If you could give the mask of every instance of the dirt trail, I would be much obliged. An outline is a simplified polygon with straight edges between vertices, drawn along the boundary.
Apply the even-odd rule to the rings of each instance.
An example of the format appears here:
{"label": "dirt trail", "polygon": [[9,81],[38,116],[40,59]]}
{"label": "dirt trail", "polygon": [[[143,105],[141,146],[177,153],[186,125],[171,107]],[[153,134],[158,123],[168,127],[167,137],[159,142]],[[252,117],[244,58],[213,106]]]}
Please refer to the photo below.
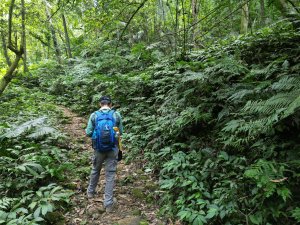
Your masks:
{"label": "dirt trail", "polygon": [[86,136],[83,128],[86,126],[86,120],[72,112],[68,108],[60,107],[68,123],[62,126],[63,131],[74,140],[80,140],[76,143],[69,143],[70,149],[75,151],[78,159],[82,159],[84,154],[87,156],[84,163],[87,165],[82,179],[74,179],[74,183],[76,186],[76,193],[72,199],[74,209],[66,215],[67,225],[74,225],[88,224],[97,225],[140,225],[154,225],[165,224],[156,217],[159,208],[154,203],[157,199],[157,195],[155,192],[157,188],[157,185],[155,181],[149,174],[145,174],[142,169],[138,169],[132,164],[126,165],[123,160],[118,164],[116,182],[115,192],[114,192],[118,202],[116,210],[111,213],[106,213],[103,208],[103,196],[105,180],[104,169],[102,169],[97,191],[98,193],[95,199],[86,199],[86,189],[88,185],[89,175],[91,167],[89,160],[92,157],[93,151],[90,146],[90,140]]}

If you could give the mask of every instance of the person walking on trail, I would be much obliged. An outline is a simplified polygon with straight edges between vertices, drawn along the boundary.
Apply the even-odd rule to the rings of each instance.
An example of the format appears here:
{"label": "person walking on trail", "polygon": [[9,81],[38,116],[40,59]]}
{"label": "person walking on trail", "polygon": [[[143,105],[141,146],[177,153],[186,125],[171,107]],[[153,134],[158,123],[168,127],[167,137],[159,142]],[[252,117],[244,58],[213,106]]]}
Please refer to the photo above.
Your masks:
{"label": "person walking on trail", "polygon": [[115,183],[115,177],[117,164],[118,152],[118,135],[122,135],[123,131],[122,123],[122,119],[120,113],[112,109],[112,101],[110,97],[106,96],[102,96],[99,101],[100,103],[100,109],[91,114],[88,123],[86,130],[86,135],[92,138],[92,146],[94,150],[94,154],[90,179],[89,185],[87,191],[87,197],[91,198],[95,197],[96,192],[96,188],[99,180],[101,169],[105,161],[105,181],[106,179],[104,198],[104,207],[107,212],[111,212],[116,205],[116,201],[113,195],[113,191]]}

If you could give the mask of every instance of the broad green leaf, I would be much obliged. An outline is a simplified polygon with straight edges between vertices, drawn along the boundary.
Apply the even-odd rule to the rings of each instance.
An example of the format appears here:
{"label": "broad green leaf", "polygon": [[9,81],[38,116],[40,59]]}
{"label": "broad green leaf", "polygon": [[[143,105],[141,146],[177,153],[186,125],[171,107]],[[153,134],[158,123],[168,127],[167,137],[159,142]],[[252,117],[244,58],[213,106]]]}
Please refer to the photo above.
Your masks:
{"label": "broad green leaf", "polygon": [[30,209],[34,209],[37,204],[37,202],[31,202],[29,206]]}
{"label": "broad green leaf", "polygon": [[41,207],[39,206],[35,211],[33,215],[34,215],[34,218],[38,218],[40,215],[41,211]]}

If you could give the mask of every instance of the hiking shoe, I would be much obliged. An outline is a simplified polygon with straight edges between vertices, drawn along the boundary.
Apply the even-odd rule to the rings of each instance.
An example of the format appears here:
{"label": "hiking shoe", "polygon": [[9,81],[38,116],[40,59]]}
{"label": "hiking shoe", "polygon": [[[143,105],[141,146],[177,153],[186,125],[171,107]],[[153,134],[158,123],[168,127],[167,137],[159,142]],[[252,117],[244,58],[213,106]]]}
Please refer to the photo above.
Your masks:
{"label": "hiking shoe", "polygon": [[117,203],[117,202],[116,198],[113,198],[113,203],[110,205],[106,207],[105,206],[106,213],[110,213],[113,212],[116,207]]}
{"label": "hiking shoe", "polygon": [[91,193],[87,192],[87,198],[90,199],[95,197],[95,193]]}

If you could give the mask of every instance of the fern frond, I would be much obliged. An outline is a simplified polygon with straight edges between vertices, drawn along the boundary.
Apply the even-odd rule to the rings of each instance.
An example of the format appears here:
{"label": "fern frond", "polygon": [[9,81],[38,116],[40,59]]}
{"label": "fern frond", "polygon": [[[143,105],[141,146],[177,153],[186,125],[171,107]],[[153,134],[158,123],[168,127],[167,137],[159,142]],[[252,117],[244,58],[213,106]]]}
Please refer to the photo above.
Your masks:
{"label": "fern frond", "polygon": [[293,210],[292,211],[292,217],[295,218],[296,221],[300,223],[300,208],[298,207],[297,207]]}
{"label": "fern frond", "polygon": [[255,180],[257,187],[263,189],[264,195],[265,197],[269,197],[275,193],[276,193],[285,201],[287,200],[286,199],[291,197],[291,193],[289,189],[288,188],[283,186],[277,187],[278,183],[279,182],[274,182],[274,180],[281,180],[283,181],[287,179],[285,178],[284,177],[284,172],[286,171],[285,167],[286,165],[281,163],[277,163],[274,161],[269,161],[262,159],[260,159],[255,163],[249,166],[249,168],[244,172],[244,176],[251,179]]}
{"label": "fern frond", "polygon": [[46,126],[41,126],[43,127],[37,127],[33,133],[27,136],[29,138],[37,139],[46,135],[57,135],[60,133],[54,128]]}
{"label": "fern frond", "polygon": [[275,61],[271,62],[268,66],[261,68],[255,68],[251,70],[247,77],[256,77],[254,78],[261,77],[268,78],[272,76],[273,74],[278,73],[278,72],[282,66],[283,62],[284,63],[283,59],[276,59]]}
{"label": "fern frond", "polygon": [[273,162],[268,161],[261,159],[256,162],[256,163],[251,165],[245,172],[245,176],[251,178],[255,178],[259,175],[265,175],[269,177],[271,179],[269,180],[279,178],[277,177],[283,174],[278,174],[279,172],[279,170],[275,168],[276,166],[277,165]]}
{"label": "fern frond", "polygon": [[277,82],[273,83],[271,87],[273,89],[271,90],[280,91],[287,91],[295,88],[299,88],[300,86],[300,79],[296,77],[288,76],[286,76],[282,78]]}
{"label": "fern frond", "polygon": [[234,101],[243,99],[245,96],[255,93],[255,90],[252,90],[244,89],[239,91],[238,91],[231,95],[228,99],[230,101]]}
{"label": "fern frond", "polygon": [[8,210],[13,202],[17,200],[17,198],[13,198],[5,197],[1,199],[0,200],[0,210]]}
{"label": "fern frond", "polygon": [[[260,119],[246,121],[244,120],[233,120],[227,123],[223,129],[222,130],[223,132],[227,132],[229,135],[229,137],[223,134],[223,140],[227,142],[227,145],[230,145],[229,139],[231,139],[231,141],[247,144],[249,140],[253,140],[258,136],[261,134],[266,134],[270,133],[273,129],[274,125],[279,121],[279,116],[276,114],[272,114],[271,116],[259,118]],[[243,136],[240,135],[242,134]]]}
{"label": "fern frond", "polygon": [[204,73],[198,72],[189,71],[185,72],[183,77],[182,78],[182,82],[186,82],[199,81],[199,80],[202,81],[207,77]]}
{"label": "fern frond", "polygon": [[205,74],[213,74],[217,75],[220,74],[224,75],[228,75],[227,79],[235,75],[239,75],[248,73],[249,72],[248,68],[232,57],[225,57],[216,61],[216,65],[209,67],[208,66],[205,70]]}
{"label": "fern frond", "polygon": [[0,138],[14,138],[20,136],[24,133],[32,128],[45,123],[46,119],[46,117],[39,117],[39,118],[32,120],[26,122],[22,124],[9,129],[9,131],[0,136]]}
{"label": "fern frond", "polygon": [[300,94],[294,99],[295,100],[291,102],[284,112],[283,117],[284,118],[289,116],[293,114],[298,110],[299,110],[300,106]]}
{"label": "fern frond", "polygon": [[248,101],[242,110],[244,112],[248,114],[250,113],[262,115],[269,115],[281,109],[285,109],[298,97],[300,93],[300,89],[299,89],[286,93],[279,93],[266,100],[250,101]]}

